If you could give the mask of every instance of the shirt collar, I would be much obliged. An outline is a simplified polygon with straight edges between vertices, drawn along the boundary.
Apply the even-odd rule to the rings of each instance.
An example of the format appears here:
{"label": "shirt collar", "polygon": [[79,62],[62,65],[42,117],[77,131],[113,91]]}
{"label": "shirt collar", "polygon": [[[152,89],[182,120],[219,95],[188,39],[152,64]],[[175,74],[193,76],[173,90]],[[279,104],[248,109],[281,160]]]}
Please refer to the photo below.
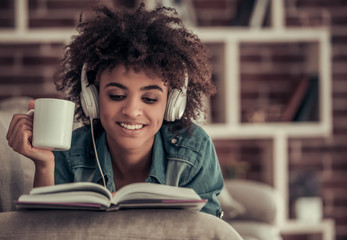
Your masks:
{"label": "shirt collar", "polygon": [[166,156],[164,148],[163,140],[161,135],[161,131],[158,131],[155,136],[153,148],[152,153],[152,163],[150,172],[150,176],[148,180],[145,181],[149,181],[152,178],[156,179],[160,184],[166,184],[166,166],[165,161],[166,163]]}

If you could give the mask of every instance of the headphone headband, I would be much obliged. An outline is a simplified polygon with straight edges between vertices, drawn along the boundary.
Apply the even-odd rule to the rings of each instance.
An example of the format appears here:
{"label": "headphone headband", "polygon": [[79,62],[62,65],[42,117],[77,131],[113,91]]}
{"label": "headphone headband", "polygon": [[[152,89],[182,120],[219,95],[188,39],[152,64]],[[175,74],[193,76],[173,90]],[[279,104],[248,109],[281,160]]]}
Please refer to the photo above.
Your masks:
{"label": "headphone headband", "polygon": [[[184,85],[181,90],[177,89],[172,89],[169,94],[167,102],[166,109],[164,117],[165,120],[171,122],[181,119],[184,113],[186,107],[187,97],[186,98],[189,78],[187,69],[185,63],[183,63],[184,71],[184,76],[185,80]],[[80,97],[82,108],[86,116],[95,119],[99,118],[99,107],[98,92],[94,84],[90,84],[88,80],[87,73],[87,65],[88,64],[84,63],[82,68],[81,75],[81,90]]]}
{"label": "headphone headband", "polygon": [[89,84],[89,82],[87,76],[87,65],[88,64],[84,63],[82,68],[81,77],[81,87],[83,92],[87,87]]}

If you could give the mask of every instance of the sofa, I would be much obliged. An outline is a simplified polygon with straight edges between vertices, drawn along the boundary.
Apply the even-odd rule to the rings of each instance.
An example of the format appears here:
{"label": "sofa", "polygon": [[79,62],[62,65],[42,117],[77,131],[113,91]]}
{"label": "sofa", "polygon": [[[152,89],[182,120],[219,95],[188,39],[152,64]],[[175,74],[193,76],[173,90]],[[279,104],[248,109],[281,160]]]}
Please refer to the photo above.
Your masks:
{"label": "sofa", "polygon": [[224,213],[223,220],[227,222],[246,240],[282,240],[279,229],[277,225],[277,220],[280,204],[282,201],[281,197],[278,192],[274,190],[274,188],[264,183],[248,180],[234,179],[236,180],[224,180],[225,186],[219,197],[220,202]]}
{"label": "sofa", "polygon": [[275,224],[278,196],[272,188],[264,184],[245,180],[226,180],[224,189],[219,197],[224,213],[223,219],[202,212],[167,209],[154,210],[150,209],[126,210],[111,212],[104,212],[64,210],[36,210],[16,211],[14,202],[21,194],[28,193],[32,187],[34,168],[32,161],[13,151],[8,145],[6,135],[9,124],[14,113],[26,113],[29,98],[22,97],[0,100],[0,192],[0,239],[143,239],[207,239],[256,240],[281,240],[280,235]]}

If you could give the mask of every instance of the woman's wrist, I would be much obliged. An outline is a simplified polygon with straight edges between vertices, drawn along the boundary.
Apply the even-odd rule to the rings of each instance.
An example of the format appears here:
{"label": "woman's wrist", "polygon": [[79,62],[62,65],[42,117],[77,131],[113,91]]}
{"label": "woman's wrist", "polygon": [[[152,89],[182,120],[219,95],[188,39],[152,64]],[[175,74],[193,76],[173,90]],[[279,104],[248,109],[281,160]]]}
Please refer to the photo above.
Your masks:
{"label": "woman's wrist", "polygon": [[54,167],[55,169],[54,159],[53,161],[45,162],[35,162],[35,171],[34,182],[33,187],[37,187],[54,185]]}

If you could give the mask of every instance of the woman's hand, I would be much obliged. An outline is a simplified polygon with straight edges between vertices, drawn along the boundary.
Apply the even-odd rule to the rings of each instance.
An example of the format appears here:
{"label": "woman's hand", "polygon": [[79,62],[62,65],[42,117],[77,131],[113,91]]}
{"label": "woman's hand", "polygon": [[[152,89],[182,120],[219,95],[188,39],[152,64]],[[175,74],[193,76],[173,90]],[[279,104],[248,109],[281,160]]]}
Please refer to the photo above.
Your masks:
{"label": "woman's hand", "polygon": [[[32,146],[33,126],[33,116],[25,114],[15,114],[12,119],[6,136],[9,146],[13,148],[13,150],[25,156],[34,161],[36,169],[34,185],[51,185],[52,179],[54,185],[54,156],[52,151],[40,149],[36,148]],[[30,100],[28,106],[28,110],[29,110],[34,108],[34,100]]]}

